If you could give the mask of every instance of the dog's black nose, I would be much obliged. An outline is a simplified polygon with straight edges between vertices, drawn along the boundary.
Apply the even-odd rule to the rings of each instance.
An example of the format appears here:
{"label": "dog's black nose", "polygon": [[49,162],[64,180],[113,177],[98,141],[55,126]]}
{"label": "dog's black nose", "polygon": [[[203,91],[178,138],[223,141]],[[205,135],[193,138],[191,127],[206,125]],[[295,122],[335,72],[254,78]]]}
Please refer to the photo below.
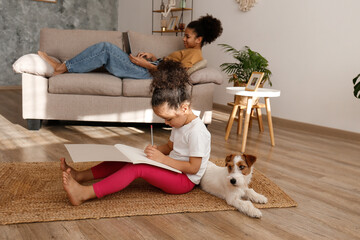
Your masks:
{"label": "dog's black nose", "polygon": [[231,184],[234,185],[236,184],[236,179],[232,178],[230,181]]}

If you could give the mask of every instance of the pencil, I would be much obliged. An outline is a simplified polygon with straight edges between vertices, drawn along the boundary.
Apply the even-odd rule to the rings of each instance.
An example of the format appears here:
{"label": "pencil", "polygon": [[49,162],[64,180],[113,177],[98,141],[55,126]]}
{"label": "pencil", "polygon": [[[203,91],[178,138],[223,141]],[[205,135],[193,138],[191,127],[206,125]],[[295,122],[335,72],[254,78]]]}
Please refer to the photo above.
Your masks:
{"label": "pencil", "polygon": [[153,140],[153,127],[151,124],[151,141],[152,147],[154,145]]}

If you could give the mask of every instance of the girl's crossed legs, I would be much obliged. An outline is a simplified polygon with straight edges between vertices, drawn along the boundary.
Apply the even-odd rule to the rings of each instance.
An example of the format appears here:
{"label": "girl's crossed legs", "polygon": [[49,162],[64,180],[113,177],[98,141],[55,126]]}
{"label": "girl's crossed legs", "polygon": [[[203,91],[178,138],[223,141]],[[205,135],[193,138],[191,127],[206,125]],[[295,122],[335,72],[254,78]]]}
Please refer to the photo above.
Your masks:
{"label": "girl's crossed legs", "polygon": [[[90,169],[81,172],[77,172],[67,166],[64,159],[61,159],[61,167],[63,171],[63,184],[64,188],[67,193],[70,200],[73,205],[79,205],[86,200],[97,197],[100,198],[112,193],[118,192],[128,186],[131,182],[137,178],[142,178],[152,185],[162,190],[167,193],[174,194],[181,194],[186,193],[192,190],[195,184],[190,181],[186,175],[177,173],[161,168],[145,164],[137,164],[118,162],[104,162]],[[104,178],[104,179],[92,185],[88,186],[80,185],[77,181],[86,181],[100,178]]]}

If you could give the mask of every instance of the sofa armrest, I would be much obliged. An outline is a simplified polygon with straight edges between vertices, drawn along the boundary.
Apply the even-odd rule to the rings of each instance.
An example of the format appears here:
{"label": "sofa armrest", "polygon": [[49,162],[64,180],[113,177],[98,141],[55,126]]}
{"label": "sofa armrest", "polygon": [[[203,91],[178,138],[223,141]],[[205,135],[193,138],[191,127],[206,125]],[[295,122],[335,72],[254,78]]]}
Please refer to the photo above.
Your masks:
{"label": "sofa armrest", "polygon": [[48,90],[48,78],[31,74],[23,73],[22,76],[22,97],[23,119],[45,119],[47,113],[46,112],[48,101],[47,102]]}
{"label": "sofa armrest", "polygon": [[195,85],[198,84],[210,83],[214,83],[220,85],[223,83],[223,77],[221,73],[217,69],[209,68],[204,68],[195,72],[190,75],[190,82]]}
{"label": "sofa armrest", "polygon": [[196,63],[191,67],[188,70],[187,68],[187,73],[189,76],[195,72],[199,70],[207,67],[207,60],[205,59],[202,60]]}

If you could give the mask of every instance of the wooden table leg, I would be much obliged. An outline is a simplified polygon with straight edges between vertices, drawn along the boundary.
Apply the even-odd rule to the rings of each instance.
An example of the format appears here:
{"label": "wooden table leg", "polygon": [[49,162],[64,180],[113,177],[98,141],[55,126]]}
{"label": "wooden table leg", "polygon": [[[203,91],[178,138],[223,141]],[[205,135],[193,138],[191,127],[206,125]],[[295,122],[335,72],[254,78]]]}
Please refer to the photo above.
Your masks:
{"label": "wooden table leg", "polygon": [[262,117],[261,108],[256,108],[257,115],[259,127],[259,131],[262,132],[264,131]]}
{"label": "wooden table leg", "polygon": [[243,137],[242,141],[241,152],[244,153],[245,151],[247,137],[249,124],[250,119],[250,115],[252,108],[252,104],[253,100],[252,97],[247,97],[247,105],[245,119],[243,131]]}
{"label": "wooden table leg", "polygon": [[265,102],[267,114],[269,129],[270,133],[271,145],[274,146],[275,146],[275,142],[274,138],[273,127],[271,114],[270,99],[271,98],[265,97]]}
{"label": "wooden table leg", "polygon": [[239,107],[238,119],[238,123],[237,134],[240,135],[242,131],[243,117],[243,111],[242,107]]}
{"label": "wooden table leg", "polygon": [[252,108],[250,114],[249,127],[251,130],[252,126],[252,121],[254,114],[254,108]]}
{"label": "wooden table leg", "polygon": [[239,107],[238,101],[239,102],[238,98],[236,98],[234,106],[231,114],[229,118],[226,130],[225,139],[225,141],[227,141],[233,124],[234,119],[236,115],[237,111]]}

